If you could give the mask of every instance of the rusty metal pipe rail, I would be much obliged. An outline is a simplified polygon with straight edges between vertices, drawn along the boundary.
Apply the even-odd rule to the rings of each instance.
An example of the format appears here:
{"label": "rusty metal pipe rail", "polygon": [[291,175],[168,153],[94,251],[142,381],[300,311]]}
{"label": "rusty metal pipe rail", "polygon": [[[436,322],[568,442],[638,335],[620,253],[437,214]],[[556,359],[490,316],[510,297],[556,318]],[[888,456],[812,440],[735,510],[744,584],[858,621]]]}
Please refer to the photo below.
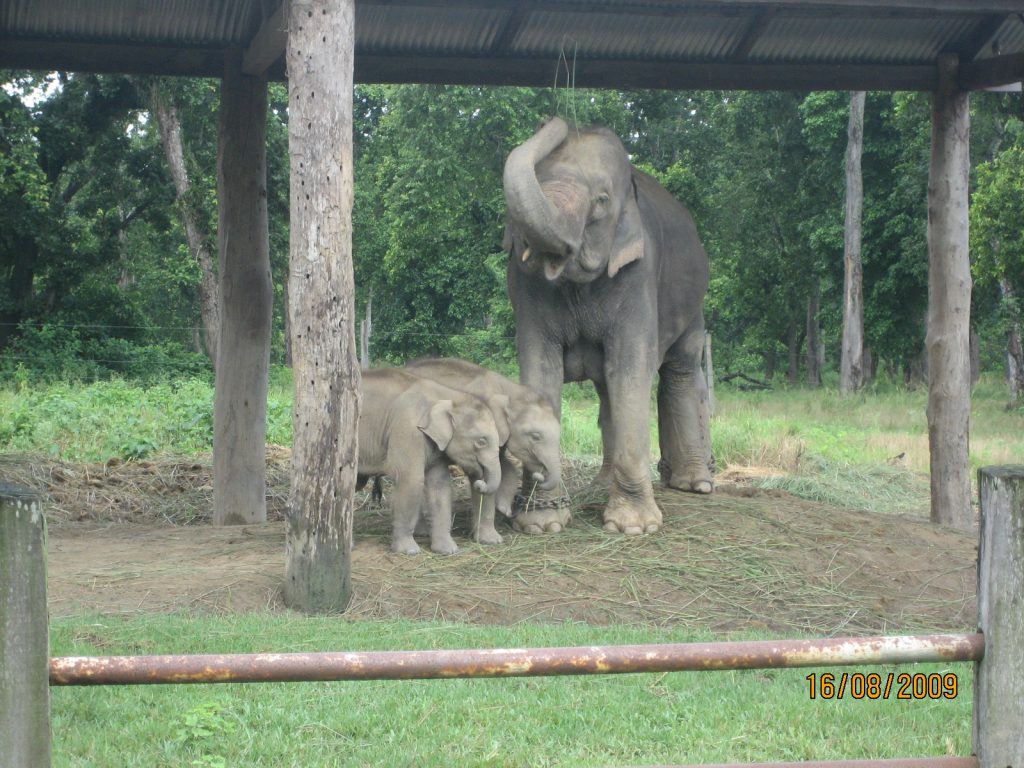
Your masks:
{"label": "rusty metal pipe rail", "polygon": [[50,685],[99,685],[274,682],[478,678],[720,670],[965,661],[979,661],[985,652],[982,634],[943,634],[915,636],[634,645],[562,647],[530,649],[481,649],[420,651],[80,657],[55,657],[50,662]]}
{"label": "rusty metal pipe rail", "polygon": [[977,757],[961,757],[948,756],[944,757],[865,759],[843,760],[730,764],[705,764],[666,766],[659,766],[659,768],[978,768],[979,762]]}

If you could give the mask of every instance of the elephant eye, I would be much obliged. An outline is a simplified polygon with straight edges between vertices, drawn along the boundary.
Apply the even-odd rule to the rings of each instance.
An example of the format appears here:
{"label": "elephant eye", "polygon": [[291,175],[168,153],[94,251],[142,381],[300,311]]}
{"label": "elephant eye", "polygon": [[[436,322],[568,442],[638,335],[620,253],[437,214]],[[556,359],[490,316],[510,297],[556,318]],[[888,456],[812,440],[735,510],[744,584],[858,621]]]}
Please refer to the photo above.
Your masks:
{"label": "elephant eye", "polygon": [[542,436],[539,432],[534,432],[529,435],[530,439],[536,442],[540,441]]}
{"label": "elephant eye", "polygon": [[597,220],[602,218],[606,215],[610,198],[607,193],[602,192],[597,194],[594,199],[590,215],[590,220]]}
{"label": "elephant eye", "polygon": [[487,437],[482,436],[476,439],[476,445],[481,448],[487,447],[489,442]]}

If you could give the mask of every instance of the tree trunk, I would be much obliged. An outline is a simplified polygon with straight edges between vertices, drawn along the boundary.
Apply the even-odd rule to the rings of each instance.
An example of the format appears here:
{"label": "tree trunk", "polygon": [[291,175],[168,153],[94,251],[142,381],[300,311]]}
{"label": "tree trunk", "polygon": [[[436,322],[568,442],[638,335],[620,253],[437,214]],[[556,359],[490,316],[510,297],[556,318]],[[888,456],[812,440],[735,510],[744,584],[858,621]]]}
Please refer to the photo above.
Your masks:
{"label": "tree trunk", "polygon": [[800,359],[800,336],[797,323],[792,322],[789,327],[787,348],[788,346],[788,368],[787,379],[789,384],[795,386],[799,384],[800,378],[800,367],[799,363]]}
{"label": "tree trunk", "polygon": [[1024,348],[1022,344],[1021,324],[1014,291],[1009,281],[1004,278],[999,282],[1002,299],[1010,317],[1010,325],[1007,335],[1007,378],[1009,389],[1009,397],[1007,409],[1016,409],[1020,403],[1020,396],[1024,388]]}
{"label": "tree trunk", "polygon": [[955,54],[944,54],[939,61],[939,84],[932,101],[932,145],[928,192],[929,296],[926,346],[929,383],[928,409],[931,481],[931,520],[968,530],[973,524],[968,456],[970,404],[969,331],[972,286],[969,261],[968,181],[969,177],[969,95],[957,88],[958,59]]}
{"label": "tree trunk", "polygon": [[181,126],[174,103],[161,89],[159,81],[153,81],[150,91],[150,101],[151,113],[155,119],[176,192],[176,205],[186,237],[189,249],[201,272],[200,293],[200,308],[205,334],[205,342],[207,353],[216,366],[220,327],[220,306],[217,279],[206,233],[202,224],[202,214],[192,202],[191,188],[181,134]]}
{"label": "tree trunk", "polygon": [[3,747],[0,751],[0,768],[45,767],[51,765],[48,626],[46,591],[46,526],[39,499],[34,493],[0,482],[0,731],[3,735]]}
{"label": "tree trunk", "polygon": [[360,355],[361,367],[365,369],[370,367],[370,344],[372,333],[372,302],[373,296],[371,288],[368,296],[363,319],[360,330]]}
{"label": "tree trunk", "polygon": [[820,334],[819,316],[820,308],[820,278],[815,278],[811,294],[808,299],[806,327],[806,347],[807,384],[812,387],[821,387],[822,349]]}
{"label": "tree trunk", "polygon": [[268,380],[273,291],[270,270],[266,175],[266,79],[241,75],[241,55],[228,55],[221,90],[218,160],[218,227],[221,321],[215,380],[214,426],[214,525],[260,523],[266,520],[266,466],[265,451]]}
{"label": "tree trunk", "polygon": [[861,166],[865,96],[865,91],[851,92],[846,155],[846,190],[844,252],[844,308],[840,376],[840,393],[849,394],[859,390],[863,382],[863,303],[861,241],[861,233],[863,198],[863,183]]}
{"label": "tree trunk", "polygon": [[763,354],[764,360],[764,378],[766,382],[770,382],[773,380],[775,373],[777,358],[776,351],[772,349]]}
{"label": "tree trunk", "polygon": [[354,0],[293,0],[290,11],[287,68],[289,75],[289,140],[291,160],[290,213],[290,307],[295,390],[292,484],[287,518],[285,604],[307,612],[334,612],[346,609],[351,595],[351,548],[353,501],[358,456],[357,428],[361,397],[354,323],[355,308],[352,263],[351,218],[353,195],[352,134]]}
{"label": "tree trunk", "polygon": [[708,397],[708,414],[709,418],[713,417],[715,412],[714,375],[714,371],[712,353],[712,336],[710,332],[705,332],[704,358],[705,376],[707,385]]}
{"label": "tree trunk", "polygon": [[978,553],[978,628],[985,636],[985,651],[982,660],[975,665],[973,720],[973,751],[978,759],[979,768],[999,768],[1024,765],[1024,740],[1021,728],[1024,721],[1024,656],[1020,651],[1020,639],[1024,633],[1024,482],[1024,465],[980,468],[978,479],[981,518]]}

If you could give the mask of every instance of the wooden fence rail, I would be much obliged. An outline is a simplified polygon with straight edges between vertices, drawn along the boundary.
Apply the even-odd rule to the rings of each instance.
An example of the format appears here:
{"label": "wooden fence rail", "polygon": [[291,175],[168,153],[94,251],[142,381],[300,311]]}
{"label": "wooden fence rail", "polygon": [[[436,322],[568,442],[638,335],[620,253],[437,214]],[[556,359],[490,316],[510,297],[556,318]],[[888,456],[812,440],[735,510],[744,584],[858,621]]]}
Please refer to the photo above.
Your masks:
{"label": "wooden fence rail", "polygon": [[[0,650],[2,654],[0,733],[11,735],[12,750],[0,751],[0,766],[49,766],[50,742],[47,685],[260,682],[564,675],[882,664],[933,661],[975,662],[976,677],[973,722],[974,757],[961,757],[757,764],[746,768],[868,768],[1024,768],[1024,465],[979,469],[981,515],[978,581],[979,633],[918,636],[529,649],[475,649],[444,651],[168,656],[72,657],[49,659],[46,642],[45,527],[36,497],[0,485]],[[739,768],[735,766],[702,766],[706,768]]]}

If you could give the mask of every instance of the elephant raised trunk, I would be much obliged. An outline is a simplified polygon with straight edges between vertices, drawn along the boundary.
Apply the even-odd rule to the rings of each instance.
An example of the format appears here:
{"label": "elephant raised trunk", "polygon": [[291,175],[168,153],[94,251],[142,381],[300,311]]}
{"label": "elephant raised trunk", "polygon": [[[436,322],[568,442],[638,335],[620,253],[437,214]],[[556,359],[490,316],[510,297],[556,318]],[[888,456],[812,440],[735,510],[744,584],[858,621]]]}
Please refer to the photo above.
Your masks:
{"label": "elephant raised trunk", "polygon": [[537,179],[535,165],[565,140],[568,134],[568,125],[559,118],[553,118],[532,137],[511,152],[505,164],[503,181],[509,217],[521,225],[527,242],[532,247],[564,257],[575,255],[579,250],[581,243],[581,232],[543,191]]}

